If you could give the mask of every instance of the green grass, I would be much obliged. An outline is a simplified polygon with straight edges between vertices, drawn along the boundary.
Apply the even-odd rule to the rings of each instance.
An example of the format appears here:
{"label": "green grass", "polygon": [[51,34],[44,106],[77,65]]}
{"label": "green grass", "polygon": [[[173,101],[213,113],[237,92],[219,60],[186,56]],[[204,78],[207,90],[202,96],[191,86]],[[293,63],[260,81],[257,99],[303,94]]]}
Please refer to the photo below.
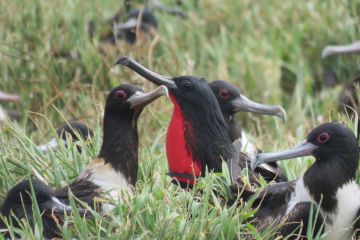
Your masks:
{"label": "green grass", "polygon": [[[284,149],[301,141],[309,130],[323,122],[331,120],[343,121],[351,128],[356,129],[351,120],[337,112],[337,99],[341,86],[331,89],[324,89],[319,95],[312,92],[313,81],[321,81],[324,68],[332,68],[343,82],[349,82],[358,70],[360,60],[356,56],[338,57],[322,62],[320,56],[322,48],[327,44],[349,43],[359,38],[360,1],[259,1],[211,0],[185,1],[182,8],[188,15],[187,21],[156,11],[160,26],[156,42],[145,46],[130,46],[120,41],[106,56],[99,53],[98,48],[102,20],[112,15],[114,11],[122,7],[118,0],[106,1],[94,0],[78,1],[3,0],[0,4],[0,89],[21,94],[22,103],[4,106],[10,109],[16,109],[22,113],[20,122],[0,127],[0,199],[4,198],[7,190],[36,171],[42,175],[52,187],[56,188],[72,181],[77,175],[98,152],[101,144],[101,120],[106,94],[111,88],[123,83],[135,83],[148,90],[154,87],[134,73],[122,67],[118,75],[111,71],[114,61],[120,56],[126,55],[136,58],[143,64],[164,75],[175,75],[191,74],[205,77],[210,80],[221,79],[231,81],[243,90],[244,94],[256,101],[272,104],[284,105],[288,118],[284,125],[277,119],[249,114],[239,114],[238,118],[259,146],[266,151]],[[273,239],[273,231],[257,232],[251,224],[245,221],[254,213],[248,206],[226,206],[211,191],[211,185],[219,182],[216,176],[208,176],[204,181],[204,195],[200,198],[196,192],[182,191],[170,183],[170,178],[165,175],[167,168],[164,148],[165,132],[171,113],[172,105],[169,100],[161,99],[147,108],[142,115],[138,124],[140,135],[140,162],[139,177],[135,196],[127,196],[109,216],[97,216],[94,221],[84,222],[77,216],[67,219],[63,232],[66,239],[74,238],[209,239],[225,239],[242,238],[249,234],[258,239]],[[53,128],[67,119],[80,119],[94,129],[95,136],[91,143],[81,143],[86,150],[79,154],[74,146],[44,155],[36,151],[35,144],[45,142],[55,135]],[[285,101],[279,84],[280,68],[283,64],[296,73],[297,83],[294,95]],[[281,163],[289,179],[294,179],[303,173],[311,162],[311,157],[306,161],[299,160]],[[95,22],[98,31],[93,40],[88,39],[87,24],[92,18]],[[78,57],[74,59],[55,58],[55,54],[70,52]],[[24,237],[37,238],[38,230],[34,234],[25,226],[22,231]],[[227,190],[220,183],[221,190]],[[167,0],[168,5],[174,1]]]}

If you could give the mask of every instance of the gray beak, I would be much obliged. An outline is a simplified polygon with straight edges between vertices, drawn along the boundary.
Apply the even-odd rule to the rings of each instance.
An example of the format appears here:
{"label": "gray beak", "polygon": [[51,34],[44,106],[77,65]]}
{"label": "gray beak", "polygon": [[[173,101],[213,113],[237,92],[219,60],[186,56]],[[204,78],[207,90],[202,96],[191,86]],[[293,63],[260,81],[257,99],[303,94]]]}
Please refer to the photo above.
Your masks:
{"label": "gray beak", "polygon": [[19,95],[11,94],[1,91],[0,92],[0,101],[7,102],[18,102],[20,100],[20,96]]}
{"label": "gray beak", "polygon": [[266,153],[257,155],[252,161],[251,164],[251,168],[254,169],[264,163],[268,163],[295,158],[299,157],[308,156],[312,155],[314,150],[318,147],[317,146],[306,141],[305,141],[300,144],[290,149],[279,152],[271,153]]}
{"label": "gray beak", "polygon": [[242,111],[256,113],[256,114],[271,115],[276,116],[280,118],[284,121],[286,120],[286,113],[284,109],[282,107],[278,106],[273,106],[261,104],[253,101],[249,99],[243,95],[241,95],[241,96],[235,99],[231,102],[234,107],[234,111],[237,112]]}
{"label": "gray beak", "polygon": [[137,92],[126,101],[130,103],[130,108],[134,108],[139,107],[141,108],[152,102],[158,98],[162,96],[168,96],[168,90],[166,86],[162,85],[147,93]]}
{"label": "gray beak", "polygon": [[321,55],[323,59],[329,56],[334,55],[347,54],[360,53],[360,41],[357,41],[353,43],[348,45],[330,46],[326,46],[323,50]]}
{"label": "gray beak", "polygon": [[76,210],[79,214],[81,216],[87,216],[91,213],[89,211],[82,209],[77,209],[79,208],[73,209],[72,207],[68,206],[63,203],[58,199],[56,197],[52,197],[51,200],[48,201],[42,204],[42,207],[46,208],[48,210],[60,215],[71,215],[72,210]]}
{"label": "gray beak", "polygon": [[176,89],[177,87],[172,77],[163,76],[153,72],[140,64],[133,59],[128,57],[121,57],[116,61],[115,65],[124,65],[128,67],[142,76],[146,79],[159,86],[163,85],[170,89]]}

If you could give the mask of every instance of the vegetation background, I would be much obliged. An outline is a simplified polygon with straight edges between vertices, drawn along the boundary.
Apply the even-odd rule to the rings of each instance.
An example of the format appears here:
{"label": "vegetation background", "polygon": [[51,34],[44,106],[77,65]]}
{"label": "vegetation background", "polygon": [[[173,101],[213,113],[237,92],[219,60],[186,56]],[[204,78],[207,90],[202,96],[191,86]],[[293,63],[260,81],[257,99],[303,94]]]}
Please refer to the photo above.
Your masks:
{"label": "vegetation background", "polygon": [[[117,11],[124,12],[122,1],[116,0],[74,0],[52,1],[30,0],[1,0],[0,5],[0,89],[21,95],[21,102],[3,107],[20,111],[22,116],[19,122],[8,124],[0,128],[0,201],[14,184],[36,172],[45,178],[52,187],[56,188],[72,181],[88,162],[96,156],[100,147],[102,131],[101,126],[105,98],[110,89],[122,83],[134,83],[148,90],[155,87],[124,67],[113,72],[113,64],[119,56],[131,56],[158,73],[176,76],[186,74],[206,77],[209,81],[221,79],[230,81],[240,88],[247,97],[260,102],[285,106],[288,120],[284,123],[277,119],[244,113],[237,116],[258,146],[266,151],[280,150],[296,144],[303,139],[308,131],[320,123],[332,120],[345,122],[352,130],[356,127],[351,118],[339,114],[337,107],[338,95],[344,83],[350,82],[359,69],[360,58],[353,56],[331,57],[325,61],[321,59],[321,51],[327,44],[346,44],[359,39],[360,29],[360,0],[321,1],[231,0],[214,0],[182,1],[180,8],[189,16],[186,20],[158,11],[154,12],[160,24],[156,38],[144,44],[130,45],[120,41],[113,47],[106,47],[106,54],[99,51],[101,47],[100,38],[110,27],[103,22]],[[216,176],[210,176],[204,179],[204,195],[199,197],[196,192],[182,191],[170,183],[170,178],[165,175],[167,168],[164,148],[165,132],[173,107],[168,99],[163,98],[150,106],[143,112],[138,124],[140,135],[140,168],[136,196],[124,196],[124,201],[108,216],[97,216],[95,221],[84,222],[78,216],[70,217],[63,228],[64,238],[175,239],[223,239],[244,238],[273,239],[273,230],[258,233],[251,224],[244,221],[254,213],[248,206],[223,206],[213,193],[210,186],[217,182]],[[55,136],[54,127],[69,119],[79,119],[95,130],[93,141],[80,143],[86,150],[78,153],[75,146],[69,149],[62,146],[60,150],[44,156],[35,149],[35,144],[43,143]],[[313,160],[309,159],[281,163],[289,179],[296,179]],[[296,85],[294,93],[289,96],[281,87],[280,81],[284,67],[292,71]],[[338,77],[340,84],[330,89],[325,87],[318,91],[315,86],[322,83],[327,70],[332,70]],[[41,227],[39,222],[35,234],[24,222],[24,228],[16,230],[28,238],[38,238]],[[88,24],[91,19],[95,24],[95,36],[90,40],[88,32]],[[174,0],[162,0],[165,5],[174,6]],[[136,7],[144,7],[139,0]]]}

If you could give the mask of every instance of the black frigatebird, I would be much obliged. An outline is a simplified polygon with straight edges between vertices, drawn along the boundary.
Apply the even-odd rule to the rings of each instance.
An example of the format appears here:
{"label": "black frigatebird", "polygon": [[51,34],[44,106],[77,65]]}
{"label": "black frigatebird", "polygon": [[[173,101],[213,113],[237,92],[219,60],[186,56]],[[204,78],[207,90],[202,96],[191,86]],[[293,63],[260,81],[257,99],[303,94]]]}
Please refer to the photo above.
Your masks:
{"label": "black frigatebird", "polygon": [[[241,141],[241,152],[242,152],[249,156],[254,156],[261,151],[254,144],[250,142],[246,134],[242,129],[240,123],[235,119],[234,115],[238,112],[249,112],[258,114],[269,115],[275,116],[281,118],[284,122],[286,118],[286,112],[282,107],[278,106],[274,106],[266,105],[255,102],[251,100],[241,93],[240,89],[229,83],[225,81],[221,80],[217,80],[210,83],[209,84],[212,90],[216,97],[225,121],[229,127],[228,132],[230,138],[233,143],[236,139]],[[278,167],[277,163],[273,163],[269,164],[264,164],[261,166],[282,178],[283,178],[281,171]]]}
{"label": "black frigatebird", "polygon": [[[301,222],[307,223],[312,204],[319,209],[320,220],[315,227],[319,231],[323,220],[324,224],[324,233],[325,239],[350,239],[353,232],[360,230],[360,189],[356,182],[356,172],[358,167],[359,155],[359,147],[355,136],[351,130],[341,124],[333,122],[329,122],[318,126],[309,133],[305,141],[293,148],[281,152],[260,154],[253,160],[251,165],[253,169],[262,164],[282,160],[305,156],[314,156],[316,159],[313,165],[306,171],[302,177],[294,181],[282,183],[277,183],[270,185],[264,189],[258,198],[259,204],[259,209],[255,216],[258,228],[261,229],[267,226],[275,226],[281,223]],[[290,224],[280,230],[281,234],[287,235],[293,231],[300,224]],[[307,230],[306,223],[299,234],[306,236]],[[360,236],[358,232],[357,240]]]}
{"label": "black frigatebird", "polygon": [[[19,221],[26,219],[28,219],[29,223],[33,230],[36,224],[32,198],[32,190],[40,211],[43,228],[43,235],[46,239],[57,237],[61,237],[58,233],[58,227],[57,225],[58,221],[57,216],[71,215],[72,207],[63,204],[59,199],[55,197],[52,189],[42,181],[35,179],[30,180],[26,180],[19,183],[10,189],[1,208],[1,215],[6,218],[9,223],[11,222],[13,226],[19,228]],[[7,227],[4,221],[0,220],[0,228],[6,231],[1,233],[7,238],[13,237],[9,232],[5,230]],[[85,217],[89,215],[84,209],[76,209],[81,216]]]}
{"label": "black frigatebird", "polygon": [[158,23],[156,18],[150,10],[146,9],[141,10],[137,9],[133,9],[129,14],[126,21],[122,23],[114,23],[113,28],[113,34],[114,38],[123,38],[127,42],[131,44],[135,43],[139,37],[142,38],[146,36],[153,38],[157,31]]}
{"label": "black frigatebird", "polygon": [[159,97],[167,94],[167,87],[161,86],[150,92],[146,93],[140,88],[130,84],[124,84],[113,89],[109,94],[106,101],[105,108],[103,131],[103,141],[102,146],[97,158],[90,163],[71,184],[63,188],[54,191],[55,196],[67,204],[69,191],[77,198],[100,211],[105,212],[113,207],[109,204],[96,200],[96,199],[109,197],[117,201],[122,191],[127,191],[132,192],[137,179],[138,159],[138,143],[137,120],[144,107]]}
{"label": "black frigatebird", "polygon": [[286,112],[282,107],[278,106],[272,106],[258,103],[251,100],[241,93],[240,89],[233,85],[228,82],[221,80],[217,80],[210,83],[209,84],[212,90],[216,97],[218,102],[225,121],[229,127],[228,133],[231,140],[233,142],[238,139],[240,139],[243,147],[242,151],[249,155],[254,155],[258,153],[258,150],[256,146],[250,142],[242,130],[240,123],[235,119],[234,115],[238,112],[248,112],[265,115],[270,115],[278,117],[285,121],[286,117]]}
{"label": "black frigatebird", "polygon": [[[90,140],[93,135],[92,130],[90,129],[84,124],[77,121],[69,121],[60,125],[56,130],[56,132],[60,139],[64,144],[67,148],[68,143],[67,141],[67,137],[70,137],[71,141],[75,143],[80,140],[79,138],[83,139],[84,140]],[[41,145],[38,146],[38,148],[41,152],[46,153],[50,151],[51,150],[57,149],[59,146],[58,140],[56,138],[52,138],[48,143]]]}
{"label": "black frigatebird", "polygon": [[[174,105],[172,117],[167,130],[166,141],[166,150],[169,169],[169,175],[179,182],[182,187],[194,184],[196,178],[204,175],[207,169],[214,172],[222,172],[222,160],[227,161],[234,178],[240,175],[240,171],[250,164],[250,160],[244,155],[236,155],[236,151],[228,134],[228,126],[223,117],[218,103],[207,81],[203,79],[190,76],[172,77],[164,77],[147,69],[132,59],[127,57],[121,57],[115,64],[125,65],[156,85],[164,85],[168,88],[171,99]],[[255,172],[250,171],[249,177],[258,178],[257,171],[262,172],[263,176],[271,180],[275,178],[275,174],[265,169],[258,167]],[[270,174],[267,176],[263,173]]]}

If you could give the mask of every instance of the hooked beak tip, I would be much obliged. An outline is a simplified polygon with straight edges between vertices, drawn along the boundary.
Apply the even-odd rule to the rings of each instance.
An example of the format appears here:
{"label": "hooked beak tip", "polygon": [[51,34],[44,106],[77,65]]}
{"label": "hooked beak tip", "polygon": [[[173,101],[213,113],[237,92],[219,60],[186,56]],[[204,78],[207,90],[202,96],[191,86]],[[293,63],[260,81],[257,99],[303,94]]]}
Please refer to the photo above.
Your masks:
{"label": "hooked beak tip", "polygon": [[278,112],[277,116],[282,119],[283,122],[285,122],[287,117],[286,112],[282,107],[279,107],[279,114]]}
{"label": "hooked beak tip", "polygon": [[115,63],[114,65],[128,65],[131,60],[129,57],[120,57]]}

